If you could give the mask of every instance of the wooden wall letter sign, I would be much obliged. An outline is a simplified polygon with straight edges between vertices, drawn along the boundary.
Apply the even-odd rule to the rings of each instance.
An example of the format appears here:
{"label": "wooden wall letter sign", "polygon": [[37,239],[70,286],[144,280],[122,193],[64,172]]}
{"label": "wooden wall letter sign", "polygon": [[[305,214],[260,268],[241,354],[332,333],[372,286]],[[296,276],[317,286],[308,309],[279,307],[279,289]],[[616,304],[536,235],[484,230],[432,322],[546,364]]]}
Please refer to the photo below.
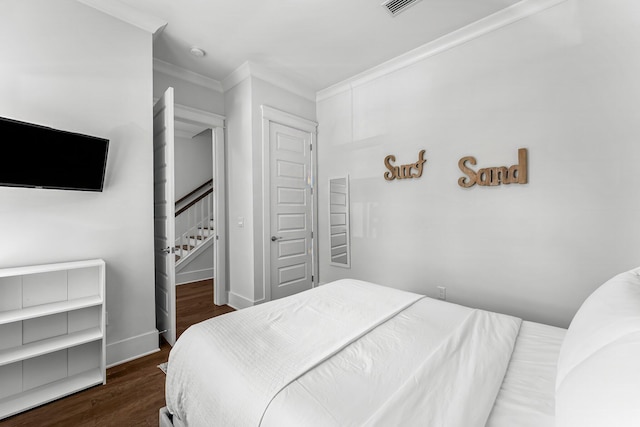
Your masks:
{"label": "wooden wall letter sign", "polygon": [[518,150],[518,164],[512,166],[508,168],[506,166],[485,168],[475,171],[466,166],[467,162],[472,165],[476,165],[476,159],[471,156],[461,158],[458,165],[462,172],[468,176],[459,178],[458,183],[461,187],[467,188],[472,186],[476,183],[481,186],[496,186],[502,184],[525,184],[529,181],[527,180],[528,166],[527,149],[522,148]]}
{"label": "wooden wall letter sign", "polygon": [[[421,150],[419,153],[417,162],[398,166],[395,166],[391,163],[396,161],[396,157],[392,155],[385,156],[384,163],[389,172],[384,172],[384,178],[389,181],[396,179],[401,179],[418,178],[422,176],[424,163],[427,161],[424,158],[425,150]],[[413,173],[414,168],[418,173]]]}

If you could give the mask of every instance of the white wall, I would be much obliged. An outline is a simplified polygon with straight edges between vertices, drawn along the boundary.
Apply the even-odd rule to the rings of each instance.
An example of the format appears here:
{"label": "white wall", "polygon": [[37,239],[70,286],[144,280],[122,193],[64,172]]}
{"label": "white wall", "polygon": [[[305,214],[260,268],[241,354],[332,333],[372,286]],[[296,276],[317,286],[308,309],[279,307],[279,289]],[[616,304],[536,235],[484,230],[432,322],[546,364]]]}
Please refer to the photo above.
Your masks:
{"label": "white wall", "polygon": [[212,159],[212,138],[211,130],[191,138],[175,137],[175,199],[178,200],[208,181],[212,179],[213,168]]}
{"label": "white wall", "polygon": [[214,252],[214,246],[210,245],[203,249],[200,249],[200,253],[193,255],[186,261],[187,263],[184,267],[181,265],[176,268],[176,285],[179,285],[214,278],[213,262]]}
{"label": "white wall", "polygon": [[[253,215],[252,196],[253,188],[252,184],[253,170],[251,166],[252,154],[251,79],[246,79],[225,92],[225,106],[227,149],[227,194],[228,223],[227,230],[228,254],[227,281],[229,285],[229,304],[237,307],[251,305],[254,293],[253,278],[254,271],[253,258]],[[238,226],[239,218],[243,219],[242,227]]]}
{"label": "white wall", "polygon": [[155,329],[152,200],[152,35],[71,0],[50,1],[46,0],[5,0],[0,15],[0,59],[0,115],[62,129],[108,138],[110,142],[105,187],[102,193],[11,188],[0,187],[0,267],[20,266],[103,257],[106,262],[106,305],[109,316],[107,331],[107,364],[158,349],[158,337]]}
{"label": "white wall", "polygon": [[[265,301],[265,294],[263,276],[262,247],[263,243],[262,204],[262,120],[261,105],[267,105],[315,121],[315,102],[254,76],[249,76],[233,87],[225,91],[225,112],[227,127],[228,218],[229,266],[228,272],[230,304],[235,307],[244,307]],[[242,228],[238,224],[241,217],[245,221]]]}
{"label": "white wall", "polygon": [[[448,300],[565,327],[586,296],[609,277],[640,264],[638,245],[640,238],[640,174],[637,169],[640,152],[639,80],[640,70],[640,4],[631,0],[608,2],[589,0],[572,0],[400,70],[318,101],[320,185],[320,281],[326,282],[343,277],[353,277],[436,296],[436,286],[446,286]],[[328,264],[327,178],[348,173],[351,178],[352,269],[344,269]],[[523,147],[529,150],[529,185],[459,188],[458,159],[475,155],[480,167],[511,165],[517,162],[517,149]],[[419,150],[425,149],[427,161],[422,179],[385,182],[383,158],[394,153],[400,163],[416,162]]]}

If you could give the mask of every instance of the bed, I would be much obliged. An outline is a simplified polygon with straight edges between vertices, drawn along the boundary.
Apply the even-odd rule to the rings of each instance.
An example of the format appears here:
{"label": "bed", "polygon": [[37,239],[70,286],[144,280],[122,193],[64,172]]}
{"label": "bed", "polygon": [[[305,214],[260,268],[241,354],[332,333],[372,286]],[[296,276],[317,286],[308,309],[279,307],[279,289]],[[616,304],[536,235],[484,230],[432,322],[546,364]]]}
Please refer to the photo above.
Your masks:
{"label": "bed", "polygon": [[292,296],[220,316],[189,327],[170,351],[165,392],[167,405],[160,410],[160,426],[356,426],[537,427],[640,426],[640,268],[621,273],[603,284],[584,302],[567,329],[527,321],[511,316],[467,307],[363,281],[343,279]]}

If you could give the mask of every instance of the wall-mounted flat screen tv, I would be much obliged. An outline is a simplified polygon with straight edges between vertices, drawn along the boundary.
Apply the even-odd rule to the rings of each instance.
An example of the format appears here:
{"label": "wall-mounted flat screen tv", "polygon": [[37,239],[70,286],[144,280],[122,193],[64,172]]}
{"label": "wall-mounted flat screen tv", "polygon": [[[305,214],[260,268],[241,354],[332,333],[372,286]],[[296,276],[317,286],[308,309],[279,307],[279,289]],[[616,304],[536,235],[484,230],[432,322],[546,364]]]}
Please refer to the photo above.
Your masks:
{"label": "wall-mounted flat screen tv", "polygon": [[109,140],[102,138],[71,132],[0,117],[0,186],[89,191],[103,192]]}

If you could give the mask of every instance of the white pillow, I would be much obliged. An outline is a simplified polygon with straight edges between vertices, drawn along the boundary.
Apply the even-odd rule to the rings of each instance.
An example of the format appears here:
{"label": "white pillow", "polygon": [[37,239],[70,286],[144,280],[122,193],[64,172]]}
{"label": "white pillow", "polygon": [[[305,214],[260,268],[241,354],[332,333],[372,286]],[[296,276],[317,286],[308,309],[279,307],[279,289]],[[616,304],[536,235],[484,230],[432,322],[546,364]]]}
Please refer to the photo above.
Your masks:
{"label": "white pillow", "polygon": [[617,275],[603,284],[586,299],[572,320],[562,345],[558,361],[556,383],[556,427],[585,427],[596,426],[635,427],[640,426],[640,268]]}

